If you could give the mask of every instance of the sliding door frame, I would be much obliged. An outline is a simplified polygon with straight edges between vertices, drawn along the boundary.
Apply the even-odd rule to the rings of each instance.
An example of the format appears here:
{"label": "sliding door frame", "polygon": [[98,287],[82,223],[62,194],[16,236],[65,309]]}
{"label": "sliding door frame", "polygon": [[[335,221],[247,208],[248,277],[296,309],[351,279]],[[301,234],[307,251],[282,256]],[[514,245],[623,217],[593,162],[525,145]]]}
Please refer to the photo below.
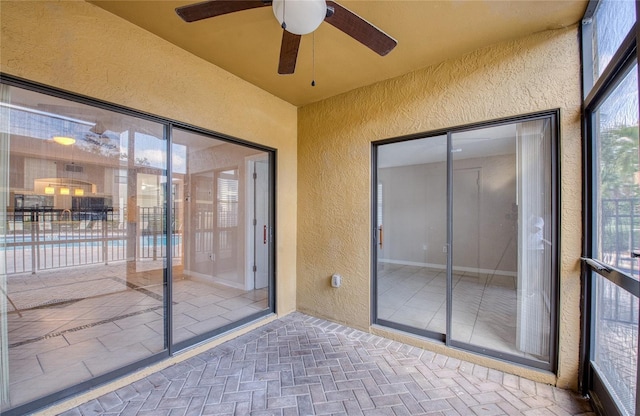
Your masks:
{"label": "sliding door frame", "polygon": [[[559,139],[560,109],[549,110],[454,127],[446,129],[409,135],[372,142],[371,223],[371,323],[379,325],[439,341],[448,347],[460,349],[481,355],[553,372],[557,372],[559,316],[558,311],[560,266],[559,262],[560,244],[559,210],[560,204],[560,178]],[[453,252],[452,248],[453,230],[453,174],[452,139],[454,134],[479,129],[541,119],[550,119],[551,149],[550,161],[551,165],[551,190],[552,244],[551,266],[550,345],[549,362],[538,361],[452,339],[452,319],[453,291],[452,282]],[[446,334],[424,329],[419,329],[396,322],[378,318],[378,279],[377,275],[378,253],[377,247],[380,242],[380,232],[377,227],[378,173],[378,148],[383,145],[447,135],[446,217],[447,248],[446,283]]]}

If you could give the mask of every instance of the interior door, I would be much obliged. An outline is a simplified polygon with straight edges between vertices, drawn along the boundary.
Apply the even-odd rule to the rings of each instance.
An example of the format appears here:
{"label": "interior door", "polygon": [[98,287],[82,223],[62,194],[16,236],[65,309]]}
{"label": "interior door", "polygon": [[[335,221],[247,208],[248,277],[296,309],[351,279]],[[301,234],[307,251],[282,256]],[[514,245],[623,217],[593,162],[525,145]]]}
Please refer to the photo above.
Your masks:
{"label": "interior door", "polygon": [[480,168],[471,168],[467,169],[455,169],[453,177],[453,253],[453,270],[459,269],[477,272],[479,268],[480,250],[479,238],[480,230],[480,188],[481,172]]}
{"label": "interior door", "polygon": [[254,193],[255,196],[253,205],[254,213],[254,236],[253,240],[254,246],[253,267],[254,280],[253,284],[255,289],[264,288],[268,286],[269,256],[269,247],[270,231],[268,219],[269,217],[268,207],[269,200],[268,159],[262,159],[253,162],[254,173],[253,177]]}

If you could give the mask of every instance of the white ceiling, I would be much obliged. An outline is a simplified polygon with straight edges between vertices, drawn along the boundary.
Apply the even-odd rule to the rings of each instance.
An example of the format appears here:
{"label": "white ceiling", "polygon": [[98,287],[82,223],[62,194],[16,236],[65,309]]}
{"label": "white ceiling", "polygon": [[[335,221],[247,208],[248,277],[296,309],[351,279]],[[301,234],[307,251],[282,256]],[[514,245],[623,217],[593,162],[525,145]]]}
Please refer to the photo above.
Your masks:
{"label": "white ceiling", "polygon": [[[452,152],[454,160],[486,157],[510,154],[515,154],[516,123],[455,133],[452,136]],[[417,165],[442,162],[446,162],[447,146],[447,135],[440,135],[426,138],[401,142],[380,146],[378,156],[378,168],[384,168]]]}

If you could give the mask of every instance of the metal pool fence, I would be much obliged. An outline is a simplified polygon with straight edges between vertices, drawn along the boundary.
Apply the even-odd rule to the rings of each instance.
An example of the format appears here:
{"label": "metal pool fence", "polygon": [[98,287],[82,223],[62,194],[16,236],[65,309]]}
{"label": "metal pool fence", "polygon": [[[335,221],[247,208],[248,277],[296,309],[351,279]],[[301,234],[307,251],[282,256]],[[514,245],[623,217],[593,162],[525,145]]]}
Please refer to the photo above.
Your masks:
{"label": "metal pool fence", "polygon": [[[36,210],[8,213],[7,218],[8,222],[6,235],[0,236],[0,250],[4,251],[7,274],[15,274],[94,264],[123,261],[134,256],[136,260],[145,259],[160,259],[167,256],[165,209],[155,207],[151,208],[138,208],[135,222],[127,222],[127,211],[72,211]],[[173,258],[182,257],[182,239],[181,230],[171,221],[171,248]]]}

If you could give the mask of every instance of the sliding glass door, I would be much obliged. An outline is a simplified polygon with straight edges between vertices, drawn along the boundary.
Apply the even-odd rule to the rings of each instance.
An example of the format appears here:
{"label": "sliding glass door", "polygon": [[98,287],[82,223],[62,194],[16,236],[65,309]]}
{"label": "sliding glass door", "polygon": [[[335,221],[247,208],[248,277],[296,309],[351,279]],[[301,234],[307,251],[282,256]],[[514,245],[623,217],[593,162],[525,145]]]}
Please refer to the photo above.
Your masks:
{"label": "sliding glass door", "polygon": [[377,323],[441,340],[452,346],[549,370],[554,369],[556,282],[556,234],[555,141],[557,113],[551,112],[479,126],[453,129],[443,135],[375,144],[376,166],[375,209],[375,315]]}
{"label": "sliding glass door", "polygon": [[377,148],[377,196],[376,231],[378,238],[376,249],[377,267],[377,318],[411,330],[423,330],[434,336],[445,333],[446,316],[447,258],[447,206],[446,202],[447,182],[447,136],[437,136],[387,144]]}
{"label": "sliding glass door", "polygon": [[128,373],[274,311],[273,235],[274,201],[274,151],[154,117],[4,77],[0,86],[0,323],[0,414],[23,415],[60,399]]}

